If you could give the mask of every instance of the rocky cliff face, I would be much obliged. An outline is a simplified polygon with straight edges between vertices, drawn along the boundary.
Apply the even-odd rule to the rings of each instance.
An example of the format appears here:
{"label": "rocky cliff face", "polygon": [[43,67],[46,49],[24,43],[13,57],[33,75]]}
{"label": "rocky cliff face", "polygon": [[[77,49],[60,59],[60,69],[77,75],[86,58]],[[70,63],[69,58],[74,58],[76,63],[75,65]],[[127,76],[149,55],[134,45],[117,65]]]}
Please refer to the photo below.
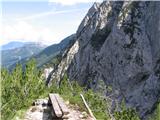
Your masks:
{"label": "rocky cliff face", "polygon": [[106,97],[112,94],[111,99],[116,100],[120,103],[124,98],[127,106],[136,108],[140,114],[143,119],[145,115],[152,111],[156,103],[160,98],[160,11],[160,2],[132,2],[134,1],[126,2],[121,2],[115,1],[109,2],[105,1],[100,4],[96,3],[92,6],[83,20],[78,29],[76,34],[77,40],[71,49],[69,49],[65,59],[61,62],[59,66],[60,68],[57,70],[59,75],[63,73],[60,66],[65,62],[63,61],[70,61],[64,65],[70,79],[71,80],[77,80],[81,84],[98,91],[103,85],[103,93]]}

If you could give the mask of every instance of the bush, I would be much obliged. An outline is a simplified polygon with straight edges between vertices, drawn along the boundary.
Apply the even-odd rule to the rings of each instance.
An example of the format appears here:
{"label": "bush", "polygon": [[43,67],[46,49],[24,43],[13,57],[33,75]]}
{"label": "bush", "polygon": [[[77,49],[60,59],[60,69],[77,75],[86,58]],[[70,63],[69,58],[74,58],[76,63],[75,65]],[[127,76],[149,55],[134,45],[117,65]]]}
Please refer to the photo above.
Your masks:
{"label": "bush", "polygon": [[139,116],[137,115],[136,110],[130,108],[126,108],[124,100],[123,99],[121,106],[121,111],[116,111],[114,112],[114,116],[116,120],[140,120]]}
{"label": "bush", "polygon": [[80,95],[80,94],[84,94],[83,95],[87,103],[95,116],[98,120],[108,120],[109,116],[106,110],[107,110],[107,108],[106,101],[104,99],[100,98],[98,94],[95,93],[91,90],[89,90],[85,91],[83,87],[82,87],[75,81],[68,81],[68,78],[66,74],[65,74],[62,81],[61,80],[60,88],[58,92],[62,95],[64,99],[69,101],[71,104],[76,105],[78,106],[80,111],[87,111],[87,110],[84,104]]}
{"label": "bush", "polygon": [[160,102],[157,106],[156,110],[154,112],[149,119],[150,120],[160,120]]}
{"label": "bush", "polygon": [[85,98],[90,108],[95,116],[98,120],[109,120],[109,115],[107,111],[107,104],[106,100],[101,98],[98,94],[93,92],[92,90],[89,90],[85,92],[84,95]]}
{"label": "bush", "polygon": [[26,65],[25,70],[22,70],[22,66],[21,65],[17,65],[15,69],[10,73],[6,70],[2,70],[1,73],[2,83],[1,81],[2,89],[2,106],[1,110],[2,116],[2,120],[11,120],[18,110],[25,108],[31,105],[34,99],[39,97],[44,91],[45,90],[45,86],[44,82],[40,79],[39,75],[39,71],[36,69],[34,60],[30,60]]}
{"label": "bush", "polygon": [[[87,110],[84,104],[80,95],[82,93],[86,101],[93,113],[97,119],[98,120],[110,120],[109,113],[108,115],[107,108],[107,103],[106,99],[103,99],[99,94],[94,92],[91,89],[87,90],[80,86],[79,85],[76,81],[69,81],[67,75],[65,74],[58,87],[56,83],[53,83],[51,87],[46,87],[44,82],[45,81],[41,80],[41,75],[39,71],[35,66],[35,61],[31,59],[26,65],[24,70],[22,70],[22,66],[21,65],[17,65],[15,69],[10,73],[6,70],[2,70],[1,72],[2,82],[2,105],[1,110],[2,116],[2,120],[11,120],[12,118],[16,118],[15,116],[20,114],[22,113],[24,114],[26,109],[32,104],[33,100],[37,99],[38,98],[47,97],[49,92],[50,93],[59,93],[64,99],[68,101],[72,104],[78,106],[79,110],[82,111],[87,111]],[[122,109],[122,111],[114,113],[114,117],[118,120],[139,120],[135,111],[134,110],[125,108],[123,104]],[[23,117],[23,115],[20,116]],[[155,119],[158,120],[160,119]]]}

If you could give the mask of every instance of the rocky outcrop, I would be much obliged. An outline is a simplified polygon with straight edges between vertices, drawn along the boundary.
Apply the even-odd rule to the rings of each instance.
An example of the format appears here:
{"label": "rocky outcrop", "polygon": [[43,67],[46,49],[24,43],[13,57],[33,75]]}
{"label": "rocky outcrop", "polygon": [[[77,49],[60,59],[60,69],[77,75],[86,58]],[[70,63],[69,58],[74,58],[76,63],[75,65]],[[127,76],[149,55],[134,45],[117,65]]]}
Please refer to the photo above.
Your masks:
{"label": "rocky outcrop", "polygon": [[72,47],[71,45],[71,48],[66,50],[62,56],[61,62],[60,62],[56,68],[57,69],[53,69],[56,70],[52,73],[51,80],[49,82],[50,84],[52,80],[56,80],[55,81],[59,86],[60,81],[64,75],[72,61],[74,57],[74,56],[78,51],[79,45],[77,40],[73,45]]}
{"label": "rocky outcrop", "polygon": [[46,81],[46,85],[50,86],[50,84],[51,86],[53,82],[57,84],[58,88],[60,83],[60,82],[68,68],[71,63],[73,59],[75,54],[78,52],[79,47],[79,43],[80,42],[76,41],[76,39],[75,35],[70,38],[72,39],[67,47],[59,54],[58,53],[58,57],[59,57],[57,62],[59,63],[55,64],[52,70],[47,77]]}
{"label": "rocky outcrop", "polygon": [[[57,76],[65,72],[61,70],[67,70],[68,75],[71,80],[77,80],[81,84],[93,89],[96,91],[101,91],[103,87],[103,94],[106,96],[112,95],[111,99],[116,100],[120,103],[124,99],[128,107],[135,107],[143,119],[148,113],[152,111],[155,105],[160,98],[160,11],[160,2],[142,2],[131,1],[127,2],[117,1],[105,1],[100,4],[96,3],[92,6],[83,20],[78,29],[76,34],[77,40],[71,49],[68,50],[67,55],[64,60],[60,63]],[[63,67],[63,62],[65,64]],[[70,59],[68,63],[68,59]]]}

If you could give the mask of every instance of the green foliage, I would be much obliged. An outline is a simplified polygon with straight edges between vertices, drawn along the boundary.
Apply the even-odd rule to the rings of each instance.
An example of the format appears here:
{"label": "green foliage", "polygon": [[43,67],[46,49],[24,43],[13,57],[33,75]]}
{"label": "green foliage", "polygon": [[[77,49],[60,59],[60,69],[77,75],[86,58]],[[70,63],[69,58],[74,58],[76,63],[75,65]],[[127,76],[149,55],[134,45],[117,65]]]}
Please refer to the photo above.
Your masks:
{"label": "green foliage", "polygon": [[89,90],[85,92],[84,95],[85,98],[90,108],[93,112],[95,116],[98,120],[109,120],[109,115],[107,111],[107,103],[105,99],[101,98],[98,94],[99,93],[95,93],[91,90]]}
{"label": "green foliage", "polygon": [[108,91],[111,92],[112,92],[113,89],[111,85],[108,85],[107,88]]}
{"label": "green foliage", "polygon": [[54,58],[49,58],[46,63],[46,60],[45,63],[43,65],[44,68],[58,65],[60,63],[61,59],[62,59],[61,54],[59,54],[53,57]]}
{"label": "green foliage", "polygon": [[15,115],[12,120],[17,120],[17,115],[19,119],[19,120],[23,120],[25,116],[25,114],[27,110],[28,109],[22,109],[18,111],[17,111]]}
{"label": "green foliage", "polygon": [[160,120],[160,102],[157,106],[156,110],[154,112],[149,119],[150,120]]}
{"label": "green foliage", "polygon": [[2,120],[10,120],[14,116],[17,111],[23,108],[25,108],[31,105],[31,104],[34,99],[39,97],[39,95],[43,93],[45,89],[44,89],[45,87],[43,82],[40,78],[39,75],[39,71],[36,69],[34,60],[32,60],[27,63],[24,72],[21,65],[17,65],[15,69],[10,74],[8,71],[4,70],[1,71],[2,83],[1,81],[2,87],[2,106],[1,110],[2,116]]}
{"label": "green foliage", "polygon": [[80,94],[84,94],[83,95],[90,108],[93,112],[93,113],[98,120],[108,120],[109,117],[107,111],[106,113],[107,108],[106,101],[104,99],[100,98],[98,94],[95,93],[91,90],[84,91],[84,88],[79,85],[76,81],[69,81],[67,75],[65,74],[62,81],[61,80],[60,89],[58,91],[61,96],[63,96],[64,99],[69,101],[70,104],[76,105],[78,106],[80,111],[87,111],[85,106],[80,95]]}
{"label": "green foliage", "polygon": [[84,105],[80,96],[81,91],[82,93],[83,88],[78,85],[77,82],[73,81],[71,83],[68,79],[67,75],[65,74],[62,81],[61,82],[60,87],[58,91],[59,95],[60,93],[61,95],[64,99],[68,101],[72,104],[74,105],[78,105],[79,109],[82,111],[86,110]]}
{"label": "green foliage", "polygon": [[[87,91],[76,82],[74,81],[69,81],[67,75],[65,74],[60,84],[59,88],[57,87],[57,83],[53,83],[51,87],[45,87],[43,82],[40,78],[40,74],[38,70],[36,69],[34,60],[28,62],[25,68],[25,71],[22,71],[22,67],[21,65],[17,65],[17,66],[10,75],[7,70],[2,70],[2,109],[2,120],[6,120],[15,119],[18,114],[22,119],[25,112],[25,109],[31,105],[33,100],[39,98],[47,97],[49,92],[50,93],[58,93],[65,99],[63,100],[69,101],[69,103],[74,105],[78,107],[80,111],[87,111],[87,110],[84,104],[80,95],[81,94],[83,94],[86,101],[95,116],[98,120],[110,120],[109,113],[108,115],[107,108],[107,102],[105,99],[101,98],[99,94],[95,93],[91,90],[87,90]],[[139,120],[138,117],[135,117],[135,111],[122,107],[122,112],[115,112],[115,118],[118,120]]]}
{"label": "green foliage", "polygon": [[135,110],[129,108],[124,110],[123,110],[119,112],[115,112],[114,115],[116,120],[140,120],[136,112],[135,111]]}
{"label": "green foliage", "polygon": [[[22,70],[22,66],[21,65],[17,65],[15,69],[10,74],[8,71],[4,70],[1,71],[2,81],[2,105],[1,110],[2,116],[2,120],[8,120],[15,119],[17,115],[21,117],[19,118],[23,118],[24,113],[25,115],[25,110],[30,106],[34,99],[47,97],[49,93],[58,93],[62,96],[64,100],[69,101],[69,103],[75,105],[73,106],[78,106],[79,110],[82,111],[87,111],[87,110],[84,104],[80,95],[82,93],[86,101],[93,113],[97,119],[98,120],[110,120],[109,114],[107,110],[107,102],[105,98],[100,97],[100,94],[96,93],[91,90],[87,90],[82,87],[75,81],[69,81],[69,80],[66,74],[65,74],[63,78],[60,82],[58,87],[57,88],[57,84],[54,80],[52,86],[48,87],[46,87],[44,83],[41,79],[41,74],[39,70],[37,70],[34,60],[30,60],[26,65],[24,70]],[[125,105],[122,104],[122,111],[120,112],[115,112],[114,116],[115,116],[116,120],[139,120],[135,111],[134,110],[125,108]]]}
{"label": "green foliage", "polygon": [[157,113],[156,111],[157,115],[156,113],[156,119],[159,120],[160,120],[160,104],[159,102],[157,109]]}
{"label": "green foliage", "polygon": [[114,116],[116,120],[140,120],[140,119],[137,114],[135,110],[130,108],[126,108],[125,101],[123,100],[121,104],[121,111],[116,111],[114,112]]}

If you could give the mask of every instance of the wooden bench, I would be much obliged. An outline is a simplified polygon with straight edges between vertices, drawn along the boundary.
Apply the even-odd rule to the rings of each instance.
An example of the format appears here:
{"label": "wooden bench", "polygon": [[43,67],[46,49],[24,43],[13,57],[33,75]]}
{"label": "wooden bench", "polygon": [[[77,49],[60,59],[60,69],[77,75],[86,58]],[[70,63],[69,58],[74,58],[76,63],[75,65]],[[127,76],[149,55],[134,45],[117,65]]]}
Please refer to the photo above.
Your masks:
{"label": "wooden bench", "polygon": [[69,113],[69,111],[63,100],[60,96],[59,94],[49,94],[49,101],[51,104],[53,109],[54,117],[58,118],[62,118],[66,117]]}

